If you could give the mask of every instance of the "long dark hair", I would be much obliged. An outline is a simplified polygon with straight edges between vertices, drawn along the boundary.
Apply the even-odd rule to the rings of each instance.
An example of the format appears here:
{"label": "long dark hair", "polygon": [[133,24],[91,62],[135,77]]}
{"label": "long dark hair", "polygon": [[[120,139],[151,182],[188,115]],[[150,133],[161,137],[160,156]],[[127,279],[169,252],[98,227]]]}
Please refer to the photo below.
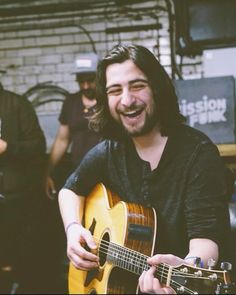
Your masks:
{"label": "long dark hair", "polygon": [[106,68],[110,65],[116,63],[121,63],[127,60],[132,60],[137,67],[145,74],[152,90],[157,109],[158,122],[160,127],[160,131],[163,136],[168,136],[177,126],[185,121],[184,117],[180,112],[178,104],[178,100],[171,80],[166,72],[152,53],[145,47],[137,45],[121,45],[119,44],[112,48],[112,50],[100,61],[98,65],[96,82],[97,84],[97,111],[91,119],[90,122],[90,127],[95,131],[99,132],[103,138],[110,138],[118,140],[122,139],[124,135],[123,128],[111,117],[108,105],[108,101],[106,91]]}

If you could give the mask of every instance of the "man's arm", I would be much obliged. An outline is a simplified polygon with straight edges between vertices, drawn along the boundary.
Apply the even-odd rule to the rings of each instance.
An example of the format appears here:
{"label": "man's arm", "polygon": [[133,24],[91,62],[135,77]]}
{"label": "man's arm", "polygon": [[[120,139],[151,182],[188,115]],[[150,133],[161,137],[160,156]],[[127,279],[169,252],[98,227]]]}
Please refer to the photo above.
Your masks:
{"label": "man's arm", "polygon": [[174,293],[172,289],[168,287],[163,287],[158,280],[154,275],[156,271],[156,266],[161,263],[166,263],[173,266],[176,266],[184,263],[193,265],[195,261],[195,257],[200,257],[203,264],[202,266],[206,268],[208,260],[211,258],[217,262],[219,254],[218,245],[213,241],[209,239],[203,239],[197,238],[199,239],[191,239],[189,243],[189,252],[184,259],[170,254],[161,254],[155,255],[146,261],[152,266],[148,271],[143,272],[139,279],[140,290],[145,293],[164,294],[169,294]]}
{"label": "man's arm", "polygon": [[209,239],[197,238],[199,239],[191,239],[189,245],[189,252],[187,256],[185,258],[188,263],[194,264],[194,259],[191,259],[191,257],[200,257],[203,266],[206,267],[208,262],[209,258],[211,258],[217,263],[219,255],[219,251],[218,246],[215,242]]}
{"label": "man's arm", "polygon": [[50,152],[49,161],[49,165],[48,170],[50,173],[53,169],[59,162],[67,150],[68,147],[70,143],[70,133],[69,126],[67,125],[60,125],[55,139]]}
{"label": "man's arm", "polygon": [[84,246],[86,243],[91,250],[96,250],[97,246],[91,234],[88,230],[83,227],[82,223],[84,208],[85,197],[77,195],[69,189],[61,189],[58,198],[60,211],[64,225],[66,233],[67,239],[67,253],[68,257],[73,265],[77,268],[83,270],[89,270],[98,266],[98,262],[99,258],[94,254],[85,250]]}
{"label": "man's arm", "polygon": [[67,150],[70,143],[70,133],[69,126],[67,125],[63,125],[61,124],[59,128],[55,139],[50,152],[47,170],[46,173],[45,188],[47,196],[51,199],[53,199],[53,193],[57,191],[56,190],[54,182],[50,175],[54,168],[59,162],[60,161]]}

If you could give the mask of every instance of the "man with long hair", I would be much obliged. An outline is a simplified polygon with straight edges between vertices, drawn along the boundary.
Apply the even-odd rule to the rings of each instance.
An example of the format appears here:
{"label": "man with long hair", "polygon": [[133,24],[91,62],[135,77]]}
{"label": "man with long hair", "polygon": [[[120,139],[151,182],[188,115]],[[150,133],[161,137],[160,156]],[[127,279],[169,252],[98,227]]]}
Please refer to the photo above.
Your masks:
{"label": "man with long hair", "polygon": [[159,293],[169,293],[174,292],[171,288],[161,285],[158,279],[154,278],[155,266],[161,263],[167,263],[171,265],[182,263],[194,264],[196,257],[200,257],[202,266],[206,265],[209,257],[217,261],[223,254],[223,243],[227,236],[229,224],[226,200],[226,184],[225,169],[216,146],[211,141],[206,135],[184,124],[185,119],[180,113],[174,88],[168,75],[153,54],[144,47],[136,45],[116,45],[100,63],[97,70],[97,109],[89,125],[103,136],[104,140],[87,153],[81,164],[68,179],[64,187],[59,194],[59,201],[61,213],[66,230],[68,257],[76,268],[84,270],[89,270],[98,266],[99,257],[86,250],[84,243],[91,249],[96,249],[97,246],[90,232],[83,227],[82,219],[85,199],[95,184],[101,182],[120,196],[123,201],[136,203],[156,209],[158,217],[158,234],[154,251],[155,255],[147,260],[152,267],[141,275],[139,281],[139,286],[142,292]]}

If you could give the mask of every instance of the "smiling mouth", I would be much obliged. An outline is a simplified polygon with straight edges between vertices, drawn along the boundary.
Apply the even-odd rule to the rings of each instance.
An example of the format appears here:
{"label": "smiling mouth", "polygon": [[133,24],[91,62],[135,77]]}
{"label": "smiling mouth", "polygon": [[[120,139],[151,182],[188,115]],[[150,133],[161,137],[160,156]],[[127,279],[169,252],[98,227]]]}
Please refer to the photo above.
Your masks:
{"label": "smiling mouth", "polygon": [[119,113],[126,117],[133,118],[141,114],[143,110],[144,109],[135,109],[137,110],[132,110],[124,112],[121,112]]}

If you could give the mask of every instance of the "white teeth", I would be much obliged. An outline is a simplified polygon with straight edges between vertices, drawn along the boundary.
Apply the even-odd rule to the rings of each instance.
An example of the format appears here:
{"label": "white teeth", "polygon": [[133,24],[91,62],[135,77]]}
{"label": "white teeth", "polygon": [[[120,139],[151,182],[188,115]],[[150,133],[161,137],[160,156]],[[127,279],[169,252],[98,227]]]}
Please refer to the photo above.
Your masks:
{"label": "white teeth", "polygon": [[128,112],[123,112],[123,115],[128,116],[132,116],[141,112],[141,109],[135,109],[137,110],[126,111]]}
{"label": "white teeth", "polygon": [[124,113],[124,115],[132,115],[136,113],[138,111],[132,111]]}

